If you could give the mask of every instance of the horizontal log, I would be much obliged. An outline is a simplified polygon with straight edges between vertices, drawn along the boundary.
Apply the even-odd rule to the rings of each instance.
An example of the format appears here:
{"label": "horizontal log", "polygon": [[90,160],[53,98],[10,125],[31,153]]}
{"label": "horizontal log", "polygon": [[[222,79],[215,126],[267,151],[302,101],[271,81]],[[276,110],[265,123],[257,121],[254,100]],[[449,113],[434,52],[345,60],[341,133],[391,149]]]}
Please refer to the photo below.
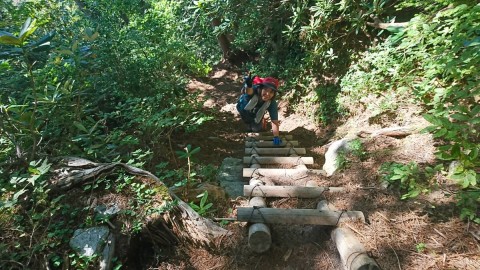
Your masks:
{"label": "horizontal log", "polygon": [[255,197],[280,197],[313,198],[317,198],[321,196],[327,192],[343,192],[346,190],[341,187],[319,187],[297,186],[262,186],[244,185],[244,196]]}
{"label": "horizontal log", "polygon": [[246,164],[258,163],[259,164],[284,164],[297,165],[314,164],[314,162],[313,157],[244,157],[243,159],[243,163]]}
{"label": "horizontal log", "polygon": [[309,174],[325,175],[325,171],[321,170],[315,170],[311,169],[305,170],[301,169],[288,169],[268,168],[243,168],[243,177],[253,177],[258,176],[263,177],[261,176],[276,177],[297,177],[306,176]]}
{"label": "horizontal log", "polygon": [[[246,136],[245,141],[253,142],[260,141],[272,141],[274,137],[273,135],[264,135],[264,136],[247,137]],[[291,135],[280,135],[279,137],[284,141],[288,140],[292,140],[293,138],[293,136]]]}
{"label": "horizontal log", "polygon": [[288,155],[292,154],[305,155],[306,153],[306,149],[304,148],[260,148],[256,147],[254,148],[245,148],[245,155],[250,155],[254,154],[263,155]]}
{"label": "horizontal log", "polygon": [[291,209],[269,208],[239,207],[237,209],[237,221],[273,224],[301,224],[318,225],[335,226],[340,222],[351,220],[360,220],[365,222],[364,214],[360,211],[323,211],[316,209]]}
{"label": "horizontal log", "polygon": [[270,147],[274,148],[281,147],[294,147],[299,145],[299,142],[297,141],[281,141],[283,142],[279,145],[274,145],[272,141],[262,141],[260,142],[245,142],[245,146],[246,148],[257,147]]}

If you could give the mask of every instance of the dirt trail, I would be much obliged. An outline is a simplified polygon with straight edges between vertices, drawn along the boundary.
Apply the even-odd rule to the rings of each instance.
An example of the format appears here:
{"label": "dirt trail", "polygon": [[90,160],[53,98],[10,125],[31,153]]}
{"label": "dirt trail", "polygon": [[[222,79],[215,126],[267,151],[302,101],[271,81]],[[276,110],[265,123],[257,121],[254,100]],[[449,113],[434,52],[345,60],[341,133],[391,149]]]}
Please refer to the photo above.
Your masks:
{"label": "dirt trail", "polygon": [[[343,195],[327,194],[323,197],[338,209],[363,211],[367,218],[366,224],[352,222],[343,225],[355,231],[359,240],[364,244],[369,253],[383,269],[480,269],[480,243],[471,233],[480,230],[478,225],[464,223],[458,219],[458,213],[454,211],[454,203],[446,185],[426,196],[420,196],[413,200],[399,200],[400,194],[395,189],[383,190],[379,188],[380,179],[378,171],[382,163],[389,161],[404,162],[414,161],[424,165],[434,161],[432,138],[424,134],[414,134],[403,138],[394,138],[383,136],[364,140],[364,149],[368,154],[364,160],[352,157],[346,168],[329,178],[321,177],[314,179],[320,186],[345,186],[351,191]],[[247,223],[229,223],[226,227],[233,232],[233,236],[223,240],[222,248],[210,251],[182,246],[177,251],[177,256],[160,264],[159,269],[342,269],[338,253],[330,237],[331,228],[323,226],[277,225],[271,226],[273,244],[270,250],[262,254],[256,254],[249,250],[247,240]],[[205,109],[214,112],[216,119],[208,123],[199,131],[179,140],[202,148],[198,157],[202,162],[219,166],[225,157],[243,158],[245,130],[235,109],[235,103],[239,95],[241,83],[240,72],[219,66],[207,80],[193,80],[189,85],[190,91],[200,91],[201,97],[205,99]],[[326,147],[322,147],[326,142],[337,139],[322,129],[314,126],[310,120],[298,115],[286,115],[286,103],[282,103],[281,131],[291,133],[307,150],[307,156],[313,156],[316,163],[310,168],[321,168]],[[294,198],[276,200],[268,199],[269,207],[290,208],[315,208],[318,200],[302,200]],[[338,128],[336,134],[347,134],[357,127],[366,130],[380,127],[368,124],[369,116],[362,115],[355,119],[356,127],[346,124]],[[226,209],[231,208],[233,213],[226,212],[222,215],[234,217],[235,207],[247,205],[246,197],[226,202]],[[382,126],[393,126],[399,123],[383,121]],[[416,121],[413,117],[403,121]]]}

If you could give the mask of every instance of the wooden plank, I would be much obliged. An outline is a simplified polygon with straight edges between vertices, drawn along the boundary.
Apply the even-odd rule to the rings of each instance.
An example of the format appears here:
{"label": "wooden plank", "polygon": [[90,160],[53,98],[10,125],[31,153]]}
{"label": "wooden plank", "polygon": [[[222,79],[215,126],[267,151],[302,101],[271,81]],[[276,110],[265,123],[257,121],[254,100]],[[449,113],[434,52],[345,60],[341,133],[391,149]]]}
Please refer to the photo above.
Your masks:
{"label": "wooden plank", "polygon": [[316,209],[289,209],[269,208],[239,207],[237,207],[237,221],[273,224],[303,224],[318,225],[335,226],[340,222],[351,220],[360,220],[365,222],[365,218],[362,212],[358,211],[324,211]]}
{"label": "wooden plank", "polygon": [[263,141],[259,142],[245,142],[245,146],[246,148],[257,147],[270,147],[274,148],[283,147],[294,147],[299,145],[299,142],[297,141],[284,141],[279,145],[274,145],[272,141]]}
{"label": "wooden plank", "polygon": [[262,186],[244,185],[244,196],[255,197],[281,197],[286,198],[290,197],[303,198],[316,198],[320,197],[327,192],[345,192],[345,189],[341,187],[319,187],[297,186]]}
{"label": "wooden plank", "polygon": [[[253,137],[253,136],[247,137],[246,136],[245,141],[253,142],[258,141],[272,141],[274,137],[273,135],[267,135],[263,136],[257,136]],[[293,138],[293,136],[291,135],[281,135],[279,136],[283,141],[292,140]]]}
{"label": "wooden plank", "polygon": [[243,163],[246,164],[258,163],[259,164],[281,164],[300,165],[307,165],[314,164],[314,162],[313,157],[244,157],[243,159]]}
{"label": "wooden plank", "polygon": [[311,169],[307,170],[293,169],[288,169],[266,168],[243,168],[243,177],[254,177],[258,175],[258,176],[263,177],[261,176],[276,177],[295,177],[306,176],[309,174],[325,175],[325,171],[321,170],[315,170]]}
{"label": "wooden plank", "polygon": [[254,148],[245,148],[245,155],[250,155],[254,154],[263,155],[288,155],[292,154],[305,155],[306,153],[306,149],[304,148],[260,148],[256,147]]}

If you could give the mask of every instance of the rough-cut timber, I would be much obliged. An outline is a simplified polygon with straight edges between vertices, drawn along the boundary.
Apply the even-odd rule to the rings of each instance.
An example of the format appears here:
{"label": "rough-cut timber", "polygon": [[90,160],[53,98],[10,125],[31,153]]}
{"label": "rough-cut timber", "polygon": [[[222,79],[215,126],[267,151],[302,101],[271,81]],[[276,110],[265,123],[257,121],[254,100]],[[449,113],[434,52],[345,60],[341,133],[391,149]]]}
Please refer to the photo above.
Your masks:
{"label": "rough-cut timber", "polygon": [[304,148],[245,148],[245,154],[248,155],[254,154],[265,155],[290,155],[294,154],[301,155],[305,155],[306,153],[306,149]]}
{"label": "rough-cut timber", "polygon": [[298,141],[284,141],[279,145],[274,145],[272,141],[262,141],[260,142],[245,142],[245,146],[246,148],[259,147],[266,147],[264,148],[270,147],[274,148],[279,147],[294,147],[299,145]]}
{"label": "rough-cut timber", "polygon": [[251,168],[243,168],[243,177],[253,177],[257,175],[261,176],[276,177],[292,177],[290,178],[302,177],[306,176],[309,174],[325,175],[325,172],[322,170],[314,170],[310,169],[306,170],[292,169],[287,169],[265,168],[257,168],[259,169]]}
{"label": "rough-cut timber", "polygon": [[[259,141],[272,141],[274,137],[273,135],[263,135],[265,136],[248,137],[244,140],[252,142]],[[293,136],[289,134],[290,135],[284,135],[278,136],[283,140],[281,141],[292,140],[293,138]]]}
{"label": "rough-cut timber", "polygon": [[257,196],[264,197],[286,197],[309,198],[317,198],[323,195],[328,192],[343,192],[346,190],[341,187],[318,187],[296,186],[262,186],[244,185],[244,196],[253,197]]}
{"label": "rough-cut timber", "polygon": [[313,157],[244,157],[243,159],[243,163],[246,164],[258,163],[259,164],[281,164],[300,165],[305,165],[305,164],[309,165],[314,164],[314,162]]}
{"label": "rough-cut timber", "polygon": [[340,255],[342,262],[344,266],[347,270],[379,270],[381,269],[376,262],[372,258],[368,256],[364,247],[357,239],[352,231],[346,228],[336,228],[331,232],[331,236],[335,243]]}
{"label": "rough-cut timber", "polygon": [[335,226],[340,222],[348,220],[360,220],[364,222],[365,218],[362,212],[358,211],[323,211],[315,209],[289,209],[267,208],[239,207],[237,210],[237,221],[273,224],[302,224]]}

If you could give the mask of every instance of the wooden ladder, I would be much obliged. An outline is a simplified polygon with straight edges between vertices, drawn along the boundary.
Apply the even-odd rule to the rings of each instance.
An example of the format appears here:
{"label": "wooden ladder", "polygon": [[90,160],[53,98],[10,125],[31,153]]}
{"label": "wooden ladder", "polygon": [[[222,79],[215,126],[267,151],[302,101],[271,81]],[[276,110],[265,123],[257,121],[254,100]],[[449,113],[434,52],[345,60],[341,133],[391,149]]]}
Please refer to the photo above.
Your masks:
{"label": "wooden ladder", "polygon": [[[298,147],[300,142],[293,140],[293,135],[281,134],[282,144],[277,146],[273,145],[273,136],[261,134],[247,137],[245,143],[245,156],[242,161],[247,167],[243,169],[243,177],[249,178],[249,184],[244,186],[244,194],[249,200],[248,207],[237,207],[237,221],[248,222],[248,245],[254,252],[262,253],[270,249],[272,241],[269,224],[325,225],[330,226],[337,226],[340,222],[348,220],[360,220],[365,222],[364,214],[360,211],[339,211],[324,201],[319,202],[316,209],[289,209],[269,208],[265,200],[266,197],[289,198],[306,198],[310,199],[319,198],[326,192],[334,192],[338,193],[346,191],[341,187],[320,187],[313,181],[307,181],[302,185],[272,185],[263,179],[268,178],[275,178],[279,183],[281,179],[296,179],[308,177],[308,175],[315,174],[325,175],[325,171],[308,169],[307,165],[314,164],[313,157],[306,157],[306,149]],[[343,263],[347,269],[380,269],[374,260],[367,255],[364,247],[356,238],[353,232],[345,228],[338,227],[333,230],[331,235],[336,245]],[[278,168],[281,165],[296,166],[292,169]],[[262,165],[275,165],[277,168],[262,168]]]}

